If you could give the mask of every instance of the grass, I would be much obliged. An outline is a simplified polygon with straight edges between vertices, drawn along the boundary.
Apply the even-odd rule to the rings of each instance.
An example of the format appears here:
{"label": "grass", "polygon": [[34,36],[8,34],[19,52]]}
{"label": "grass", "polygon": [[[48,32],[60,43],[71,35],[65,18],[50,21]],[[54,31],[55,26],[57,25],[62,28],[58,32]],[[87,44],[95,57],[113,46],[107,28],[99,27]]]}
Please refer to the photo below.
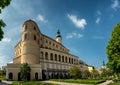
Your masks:
{"label": "grass", "polygon": [[6,80],[6,76],[1,76],[0,74],[0,80]]}
{"label": "grass", "polygon": [[120,81],[118,81],[113,83],[107,84],[110,85],[120,85]]}
{"label": "grass", "polygon": [[74,83],[85,84],[98,84],[104,82],[106,80],[102,80],[90,79],[51,79],[51,81],[66,82],[70,83]]}
{"label": "grass", "polygon": [[38,81],[28,81],[22,82],[24,81],[19,82],[15,81],[17,82],[13,82],[12,85],[58,85],[58,84],[46,83]]}

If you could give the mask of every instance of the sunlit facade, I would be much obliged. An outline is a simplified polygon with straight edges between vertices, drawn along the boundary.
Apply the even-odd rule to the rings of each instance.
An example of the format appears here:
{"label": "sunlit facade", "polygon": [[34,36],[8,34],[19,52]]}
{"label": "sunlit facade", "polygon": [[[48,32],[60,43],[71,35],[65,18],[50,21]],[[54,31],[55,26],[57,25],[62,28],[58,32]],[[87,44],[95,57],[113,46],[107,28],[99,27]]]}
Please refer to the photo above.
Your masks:
{"label": "sunlit facade", "polygon": [[23,63],[28,63],[31,68],[31,72],[29,73],[28,80],[41,79],[47,79],[52,78],[55,76],[59,77],[61,74],[63,77],[67,77],[68,75],[68,71],[70,70],[71,66],[75,65],[81,68],[81,70],[87,70],[87,66],[76,56],[69,53],[69,49],[62,45],[62,37],[59,30],[58,29],[57,35],[55,40],[46,35],[41,33],[40,29],[37,25],[33,20],[28,20],[23,24],[22,29],[22,38],[15,47],[15,49],[13,63],[7,65],[7,70],[6,68],[7,73],[6,75],[8,79],[19,80],[20,80],[20,68]]}

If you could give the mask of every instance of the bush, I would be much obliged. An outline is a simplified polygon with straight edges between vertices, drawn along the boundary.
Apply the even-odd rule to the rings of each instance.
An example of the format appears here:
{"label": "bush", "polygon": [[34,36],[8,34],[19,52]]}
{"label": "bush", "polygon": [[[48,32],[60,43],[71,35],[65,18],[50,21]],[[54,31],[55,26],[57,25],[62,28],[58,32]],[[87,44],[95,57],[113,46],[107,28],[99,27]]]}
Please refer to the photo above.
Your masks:
{"label": "bush", "polygon": [[106,80],[102,80],[90,79],[75,79],[77,80],[73,79],[50,79],[53,81],[66,82],[71,83],[75,83],[88,84],[98,84],[104,82]]}

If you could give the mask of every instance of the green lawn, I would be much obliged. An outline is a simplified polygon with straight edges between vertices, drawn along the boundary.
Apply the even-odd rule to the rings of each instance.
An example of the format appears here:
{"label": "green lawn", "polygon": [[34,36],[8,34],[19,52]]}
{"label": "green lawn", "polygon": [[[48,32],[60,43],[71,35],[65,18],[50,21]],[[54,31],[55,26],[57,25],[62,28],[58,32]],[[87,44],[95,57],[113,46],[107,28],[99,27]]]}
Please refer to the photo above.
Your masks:
{"label": "green lawn", "polygon": [[98,84],[104,82],[106,80],[102,80],[90,79],[51,79],[51,81],[66,82],[73,83],[88,84]]}
{"label": "green lawn", "polygon": [[5,80],[6,78],[6,76],[0,76],[0,80]]}
{"label": "green lawn", "polygon": [[120,81],[118,81],[113,83],[107,84],[110,85],[120,85]]}
{"label": "green lawn", "polygon": [[19,82],[16,81],[15,83],[14,81],[12,85],[58,85],[58,84],[46,83],[38,81],[31,81],[21,82],[23,81]]}

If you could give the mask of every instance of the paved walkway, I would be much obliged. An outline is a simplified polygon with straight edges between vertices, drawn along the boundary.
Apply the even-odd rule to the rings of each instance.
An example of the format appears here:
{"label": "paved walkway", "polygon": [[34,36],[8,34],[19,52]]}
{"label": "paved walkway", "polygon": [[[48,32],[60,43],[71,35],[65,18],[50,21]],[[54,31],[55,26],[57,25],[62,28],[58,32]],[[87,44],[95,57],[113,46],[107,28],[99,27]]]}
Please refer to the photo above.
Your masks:
{"label": "paved walkway", "polygon": [[109,85],[107,84],[114,82],[112,80],[108,80],[105,82],[97,85]]}
{"label": "paved walkway", "polygon": [[2,83],[1,81],[2,84],[0,84],[1,85],[11,85],[12,83],[12,81],[8,81],[2,80]]}
{"label": "paved walkway", "polygon": [[[70,83],[61,82],[49,81],[42,81],[48,83],[53,83],[63,85],[94,85],[92,84],[82,84]],[[106,85],[114,81],[110,80],[109,80],[103,83],[97,85]]]}
{"label": "paved walkway", "polygon": [[71,83],[60,82],[52,81],[42,81],[48,83],[53,83],[61,85],[93,85],[91,84],[83,84]]}

